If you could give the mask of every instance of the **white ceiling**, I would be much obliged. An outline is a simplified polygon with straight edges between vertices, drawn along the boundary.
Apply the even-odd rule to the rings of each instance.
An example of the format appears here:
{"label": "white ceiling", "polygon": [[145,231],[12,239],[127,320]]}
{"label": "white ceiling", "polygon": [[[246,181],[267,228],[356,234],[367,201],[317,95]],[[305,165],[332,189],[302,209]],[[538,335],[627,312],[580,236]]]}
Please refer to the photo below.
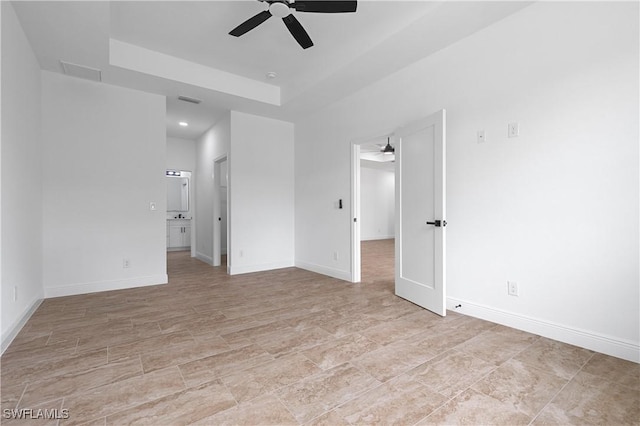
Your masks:
{"label": "white ceiling", "polygon": [[[167,131],[169,136],[196,139],[230,109],[293,121],[358,90],[479,30],[527,6],[531,2],[439,1],[359,1],[357,13],[325,14],[293,12],[316,44],[305,51],[293,39],[280,19],[274,17],[238,39],[228,35],[229,31],[268,6],[258,1],[231,1],[126,1],[111,2],[91,1],[15,1],[13,5],[42,68],[49,71],[62,72],[60,60],[102,70],[102,82],[167,95]],[[191,67],[183,67],[182,78],[170,78],[160,70],[117,67],[110,62],[110,38],[188,62],[214,76],[222,72],[239,76],[240,80],[266,88],[275,85],[281,90],[279,106],[249,96],[239,96],[231,90],[205,88],[187,75]],[[178,94],[203,99],[198,106],[177,100]],[[183,128],[176,124],[182,120],[189,122],[189,127]],[[266,72],[276,72],[276,79],[267,79]]]}

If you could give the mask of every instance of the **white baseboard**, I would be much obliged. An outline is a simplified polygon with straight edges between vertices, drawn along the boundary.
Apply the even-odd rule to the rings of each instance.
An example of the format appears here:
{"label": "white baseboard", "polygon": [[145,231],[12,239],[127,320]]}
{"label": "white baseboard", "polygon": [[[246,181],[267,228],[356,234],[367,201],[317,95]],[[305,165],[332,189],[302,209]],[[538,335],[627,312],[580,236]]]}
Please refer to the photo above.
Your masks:
{"label": "white baseboard", "polygon": [[351,282],[351,271],[345,271],[332,268],[302,261],[296,260],[295,265],[298,268],[325,275],[346,281]]}
{"label": "white baseboard", "polygon": [[366,237],[361,237],[361,241],[368,241],[381,240],[394,239],[395,237],[395,235],[390,235],[384,236],[376,235],[378,236]]}
{"label": "white baseboard", "polygon": [[160,274],[162,275],[147,276],[118,280],[103,281],[86,283],[80,283],[69,285],[54,287],[45,287],[44,292],[45,298],[49,298],[82,294],[131,288],[163,284],[168,282],[168,274]]}
{"label": "white baseboard", "polygon": [[27,322],[43,301],[43,299],[38,298],[31,304],[11,327],[4,333],[3,333],[0,345],[0,354],[4,352],[9,346]]}
{"label": "white baseboard", "polygon": [[234,275],[265,271],[266,271],[284,268],[293,267],[294,263],[291,261],[283,261],[279,262],[274,262],[270,263],[253,265],[233,266],[233,265],[228,267],[228,271],[229,275]]}
{"label": "white baseboard", "polygon": [[196,252],[196,258],[208,264],[213,266],[213,257],[205,255],[199,252]]}
{"label": "white baseboard", "polygon": [[447,309],[466,315],[482,319],[556,340],[634,362],[640,363],[640,344],[584,330],[568,327],[564,325],[525,316],[510,312],[455,298],[447,298]]}

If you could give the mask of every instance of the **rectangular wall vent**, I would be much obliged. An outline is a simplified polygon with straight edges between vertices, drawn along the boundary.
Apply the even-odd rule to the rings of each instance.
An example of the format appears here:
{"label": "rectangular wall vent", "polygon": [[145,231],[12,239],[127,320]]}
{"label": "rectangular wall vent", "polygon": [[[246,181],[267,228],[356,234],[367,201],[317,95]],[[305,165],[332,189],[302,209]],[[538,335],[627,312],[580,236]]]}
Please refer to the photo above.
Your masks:
{"label": "rectangular wall vent", "polygon": [[60,62],[63,68],[65,74],[71,76],[90,80],[98,82],[101,82],[101,70],[80,65],[69,63],[61,60]]}
{"label": "rectangular wall vent", "polygon": [[178,98],[179,100],[191,103],[198,104],[202,102],[202,100],[185,96],[178,96]]}

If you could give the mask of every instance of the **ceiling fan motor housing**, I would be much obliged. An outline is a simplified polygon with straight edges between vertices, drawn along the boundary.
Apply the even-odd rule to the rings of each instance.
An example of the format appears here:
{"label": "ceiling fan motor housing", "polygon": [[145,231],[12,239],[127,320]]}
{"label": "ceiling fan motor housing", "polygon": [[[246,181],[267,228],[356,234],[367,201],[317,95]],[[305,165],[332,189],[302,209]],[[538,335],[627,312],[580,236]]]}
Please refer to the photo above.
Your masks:
{"label": "ceiling fan motor housing", "polygon": [[280,18],[284,18],[290,14],[290,8],[288,3],[283,1],[275,1],[270,3],[269,7],[269,11],[272,15]]}

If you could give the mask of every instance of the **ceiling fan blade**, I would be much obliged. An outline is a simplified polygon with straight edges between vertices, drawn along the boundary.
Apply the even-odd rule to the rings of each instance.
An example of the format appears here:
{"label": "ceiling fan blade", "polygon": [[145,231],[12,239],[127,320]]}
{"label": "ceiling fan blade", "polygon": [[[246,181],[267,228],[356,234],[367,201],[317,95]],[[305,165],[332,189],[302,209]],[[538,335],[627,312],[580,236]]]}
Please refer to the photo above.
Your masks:
{"label": "ceiling fan blade", "polygon": [[233,36],[238,37],[248,32],[264,22],[273,15],[267,10],[261,12],[250,18],[228,33]]}
{"label": "ceiling fan blade", "polygon": [[291,14],[282,19],[290,32],[303,49],[306,49],[314,45],[308,34],[297,19]]}
{"label": "ceiling fan blade", "polygon": [[357,8],[357,0],[347,1],[323,0],[297,0],[290,5],[297,11],[303,12],[326,13],[344,13],[355,12]]}

